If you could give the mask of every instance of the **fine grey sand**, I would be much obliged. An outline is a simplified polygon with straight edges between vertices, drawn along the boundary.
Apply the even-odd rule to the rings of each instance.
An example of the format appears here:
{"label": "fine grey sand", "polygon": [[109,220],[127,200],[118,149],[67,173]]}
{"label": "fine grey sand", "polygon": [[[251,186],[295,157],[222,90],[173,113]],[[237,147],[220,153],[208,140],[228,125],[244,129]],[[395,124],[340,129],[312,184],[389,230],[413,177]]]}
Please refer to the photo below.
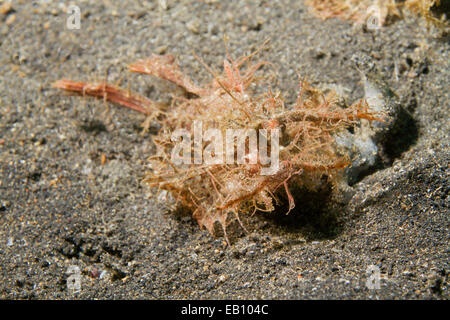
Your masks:
{"label": "fine grey sand", "polygon": [[[374,32],[338,19],[322,21],[314,16],[301,1],[187,1],[73,1],[81,10],[80,30],[67,28],[67,7],[59,1],[24,1],[12,1],[12,8],[0,16],[0,297],[8,299],[414,299],[448,299],[449,247],[449,36],[432,28],[428,31],[422,19],[410,15]],[[271,87],[280,89],[288,104],[295,100],[299,83],[297,73],[319,88],[339,88],[351,103],[364,95],[359,75],[350,59],[355,52],[371,55],[397,95],[405,111],[397,128],[392,133],[381,163],[353,186],[356,192],[348,204],[333,206],[326,201],[328,191],[297,196],[295,210],[286,215],[284,210],[242,218],[250,233],[246,234],[235,222],[229,226],[232,247],[225,246],[223,236],[215,238],[199,227],[189,214],[175,211],[157,200],[142,183],[147,167],[146,159],[154,152],[152,137],[157,127],[141,135],[144,117],[138,113],[91,99],[65,96],[50,85],[60,78],[89,81],[107,80],[133,89],[155,100],[168,101],[173,88],[161,81],[127,72],[127,64],[155,53],[170,53],[176,56],[184,72],[198,83],[211,81],[210,73],[194,58],[194,53],[216,70],[220,70],[225,56],[224,34],[228,37],[229,51],[236,58],[258,48],[268,38],[271,43],[259,56],[273,64],[262,69],[261,74],[269,75]],[[79,293],[68,289],[69,269],[79,268],[81,283]],[[380,269],[380,289],[367,287],[369,266]]]}

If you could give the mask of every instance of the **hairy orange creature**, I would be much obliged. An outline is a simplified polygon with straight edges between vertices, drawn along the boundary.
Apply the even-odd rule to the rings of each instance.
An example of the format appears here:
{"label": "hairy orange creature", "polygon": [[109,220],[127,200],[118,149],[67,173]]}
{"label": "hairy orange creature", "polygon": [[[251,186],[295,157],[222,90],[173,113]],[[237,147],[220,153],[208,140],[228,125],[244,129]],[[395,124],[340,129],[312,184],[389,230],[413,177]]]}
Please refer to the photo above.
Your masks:
{"label": "hairy orange creature", "polygon": [[[174,57],[170,55],[155,55],[130,65],[130,71],[155,76],[171,82],[184,89],[189,95],[174,98],[170,107],[164,110],[155,102],[123,89],[104,83],[93,84],[68,80],[59,80],[52,86],[75,94],[96,97],[140,112],[161,123],[161,129],[153,140],[157,147],[157,153],[149,159],[152,168],[146,179],[150,186],[157,187],[160,192],[170,193],[176,203],[188,208],[201,227],[214,234],[216,221],[221,225],[226,239],[229,244],[226,228],[232,217],[240,221],[239,214],[253,214],[258,211],[266,212],[275,210],[274,201],[286,199],[291,211],[296,202],[289,189],[294,185],[313,190],[321,185],[325,175],[330,183],[337,183],[338,173],[350,163],[347,154],[338,154],[335,147],[335,134],[355,124],[359,119],[382,120],[370,111],[363,100],[345,108],[340,107],[333,95],[325,96],[305,81],[300,81],[300,90],[297,101],[291,107],[286,107],[279,93],[275,93],[269,88],[263,95],[255,95],[251,89],[255,72],[266,63],[262,62],[252,64],[251,55],[234,60],[229,55],[224,61],[222,74],[216,74],[205,65],[213,77],[213,82],[200,87],[182,73]],[[244,131],[265,129],[268,137],[275,129],[280,131],[279,166],[276,171],[268,175],[260,174],[267,166],[259,161],[255,163],[185,163],[176,166],[170,158],[176,142],[170,137],[176,129],[184,128],[192,134],[194,130],[193,121],[202,122],[203,131],[214,128],[225,135],[228,129],[239,129]],[[207,149],[210,142],[203,140],[199,147],[202,152]],[[269,153],[276,146],[267,138]],[[247,160],[251,154],[246,154]]]}

